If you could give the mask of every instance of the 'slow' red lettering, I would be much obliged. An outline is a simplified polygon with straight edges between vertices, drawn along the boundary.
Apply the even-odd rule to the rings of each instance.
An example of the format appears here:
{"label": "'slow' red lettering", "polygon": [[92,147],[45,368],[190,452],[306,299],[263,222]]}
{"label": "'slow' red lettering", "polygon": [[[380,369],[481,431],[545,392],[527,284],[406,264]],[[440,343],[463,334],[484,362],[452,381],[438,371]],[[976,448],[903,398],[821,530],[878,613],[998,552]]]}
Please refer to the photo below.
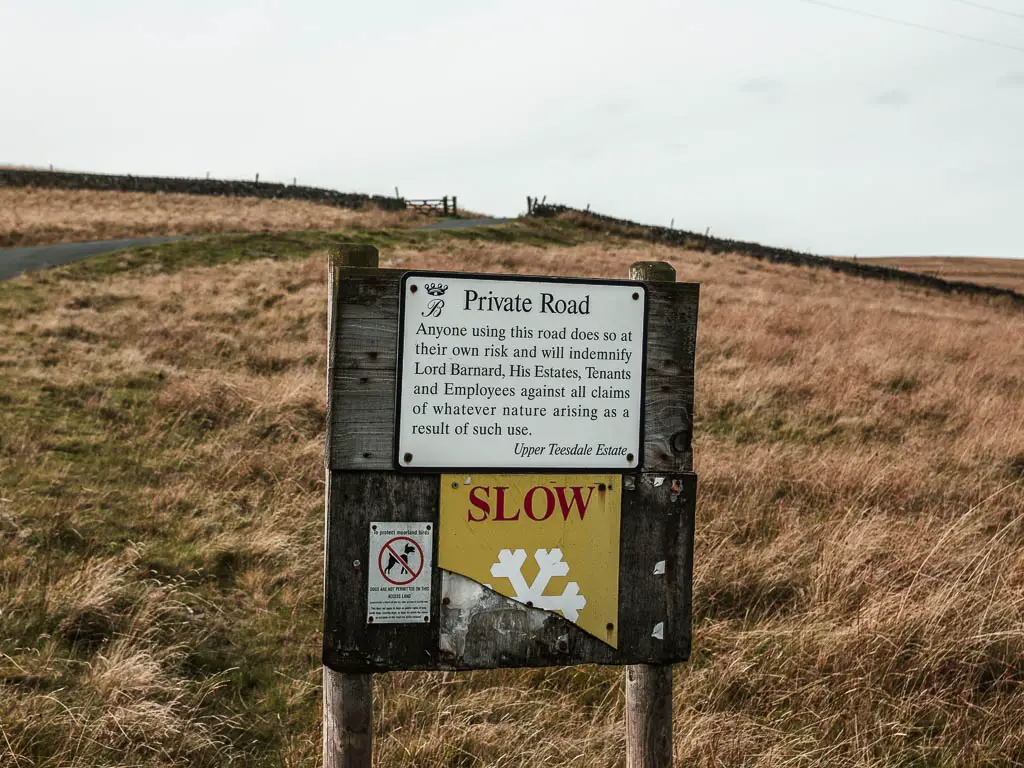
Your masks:
{"label": "'slow' red lettering", "polygon": [[[486,520],[490,511],[489,501],[486,497],[489,493],[491,487],[479,486],[471,488],[469,495],[469,502],[483,512],[480,516],[474,516],[474,509],[467,509],[468,522],[480,522]],[[480,498],[479,491],[484,491],[484,498]]]}
{"label": "'slow' red lettering", "polygon": [[[582,487],[557,487],[555,488],[564,521],[567,521],[574,506],[578,508],[579,518],[583,522],[591,498],[594,490],[594,486],[589,486],[586,500],[583,500]],[[567,499],[566,490],[571,491],[572,495],[572,499]]]}
{"label": "'slow' red lettering", "polygon": [[505,511],[505,492],[509,487],[494,487],[497,493],[496,506],[496,513],[494,519],[497,521],[512,521],[519,519],[519,510],[516,511],[514,516],[506,516]]}
{"label": "'slow' red lettering", "polygon": [[[553,514],[555,502],[554,496],[551,490],[545,486],[537,486],[529,490],[524,499],[524,508],[526,513],[529,518],[535,521],[541,521],[545,520]],[[543,491],[545,498],[545,504],[543,514],[538,516],[535,507],[535,499],[537,491]]]}

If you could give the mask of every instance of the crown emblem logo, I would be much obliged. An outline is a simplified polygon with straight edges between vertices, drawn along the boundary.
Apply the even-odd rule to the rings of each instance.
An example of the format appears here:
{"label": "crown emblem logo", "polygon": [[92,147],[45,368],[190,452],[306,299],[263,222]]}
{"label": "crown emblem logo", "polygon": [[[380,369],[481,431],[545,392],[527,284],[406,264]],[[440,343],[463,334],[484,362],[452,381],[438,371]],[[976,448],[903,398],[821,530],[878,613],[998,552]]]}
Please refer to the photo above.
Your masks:
{"label": "crown emblem logo", "polygon": [[442,296],[446,293],[448,286],[444,284],[436,283],[427,283],[424,287],[427,293],[432,296]]}

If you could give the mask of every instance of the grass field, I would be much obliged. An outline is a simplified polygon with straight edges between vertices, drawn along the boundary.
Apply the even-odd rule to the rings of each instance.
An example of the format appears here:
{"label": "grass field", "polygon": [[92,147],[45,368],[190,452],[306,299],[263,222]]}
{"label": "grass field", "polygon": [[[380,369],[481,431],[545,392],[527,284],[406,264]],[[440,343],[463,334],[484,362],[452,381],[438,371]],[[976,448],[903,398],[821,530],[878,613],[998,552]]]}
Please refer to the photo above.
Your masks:
{"label": "grass field", "polygon": [[384,212],[373,206],[358,210],[338,208],[304,201],[193,195],[171,193],[163,194],[24,188],[0,188],[0,248],[80,241],[163,235],[290,231],[294,230],[397,227],[425,221],[424,217],[411,212]]}
{"label": "grass field", "polygon": [[[383,266],[623,278],[634,260],[671,260],[682,280],[701,281],[695,454],[701,485],[697,516],[694,657],[675,671],[675,745],[677,764],[691,766],[1016,766],[1024,761],[1024,313],[1012,307],[816,271],[602,237],[564,221],[530,222],[482,233],[360,230],[346,235],[298,233],[212,238],[94,259],[0,284],[0,766],[306,766],[318,762],[326,291],[325,248],[342,238],[378,244]],[[623,698],[616,668],[580,668],[447,675],[403,673],[376,677],[376,751],[381,766],[623,766]]]}
{"label": "grass field", "polygon": [[1024,294],[1024,259],[969,258],[965,257],[887,257],[885,258],[861,258],[856,260],[862,263],[891,267],[908,271],[932,275],[951,281],[964,281],[1010,289]]}

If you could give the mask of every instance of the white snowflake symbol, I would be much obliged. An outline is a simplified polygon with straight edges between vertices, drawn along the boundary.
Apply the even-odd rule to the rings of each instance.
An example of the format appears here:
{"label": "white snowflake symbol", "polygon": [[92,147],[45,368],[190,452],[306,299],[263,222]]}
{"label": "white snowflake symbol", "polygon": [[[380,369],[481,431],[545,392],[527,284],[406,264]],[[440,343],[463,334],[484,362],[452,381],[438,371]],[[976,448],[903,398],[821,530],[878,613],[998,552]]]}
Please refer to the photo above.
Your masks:
{"label": "white snowflake symbol", "polygon": [[498,561],[491,566],[490,572],[493,577],[508,579],[515,593],[514,599],[522,603],[527,603],[537,608],[559,612],[569,621],[576,621],[580,610],[584,608],[587,602],[585,597],[580,594],[577,582],[568,582],[560,595],[544,595],[551,578],[569,575],[569,565],[562,560],[562,550],[556,549],[538,549],[533,556],[539,567],[539,572],[532,584],[528,585],[521,571],[527,557],[526,551],[522,549],[510,550],[504,549],[499,552]]}

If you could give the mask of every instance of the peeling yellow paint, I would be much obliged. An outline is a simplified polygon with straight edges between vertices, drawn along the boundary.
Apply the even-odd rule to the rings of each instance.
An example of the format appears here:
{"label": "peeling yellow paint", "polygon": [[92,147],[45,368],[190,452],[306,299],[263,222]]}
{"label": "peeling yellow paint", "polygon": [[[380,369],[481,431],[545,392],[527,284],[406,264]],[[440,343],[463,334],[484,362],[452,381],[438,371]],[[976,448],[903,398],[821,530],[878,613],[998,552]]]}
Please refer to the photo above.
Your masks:
{"label": "peeling yellow paint", "polygon": [[565,475],[483,474],[471,476],[448,474],[441,476],[438,566],[470,578],[520,602],[558,613],[609,645],[617,647],[618,623],[618,588],[621,506],[621,475]]}

